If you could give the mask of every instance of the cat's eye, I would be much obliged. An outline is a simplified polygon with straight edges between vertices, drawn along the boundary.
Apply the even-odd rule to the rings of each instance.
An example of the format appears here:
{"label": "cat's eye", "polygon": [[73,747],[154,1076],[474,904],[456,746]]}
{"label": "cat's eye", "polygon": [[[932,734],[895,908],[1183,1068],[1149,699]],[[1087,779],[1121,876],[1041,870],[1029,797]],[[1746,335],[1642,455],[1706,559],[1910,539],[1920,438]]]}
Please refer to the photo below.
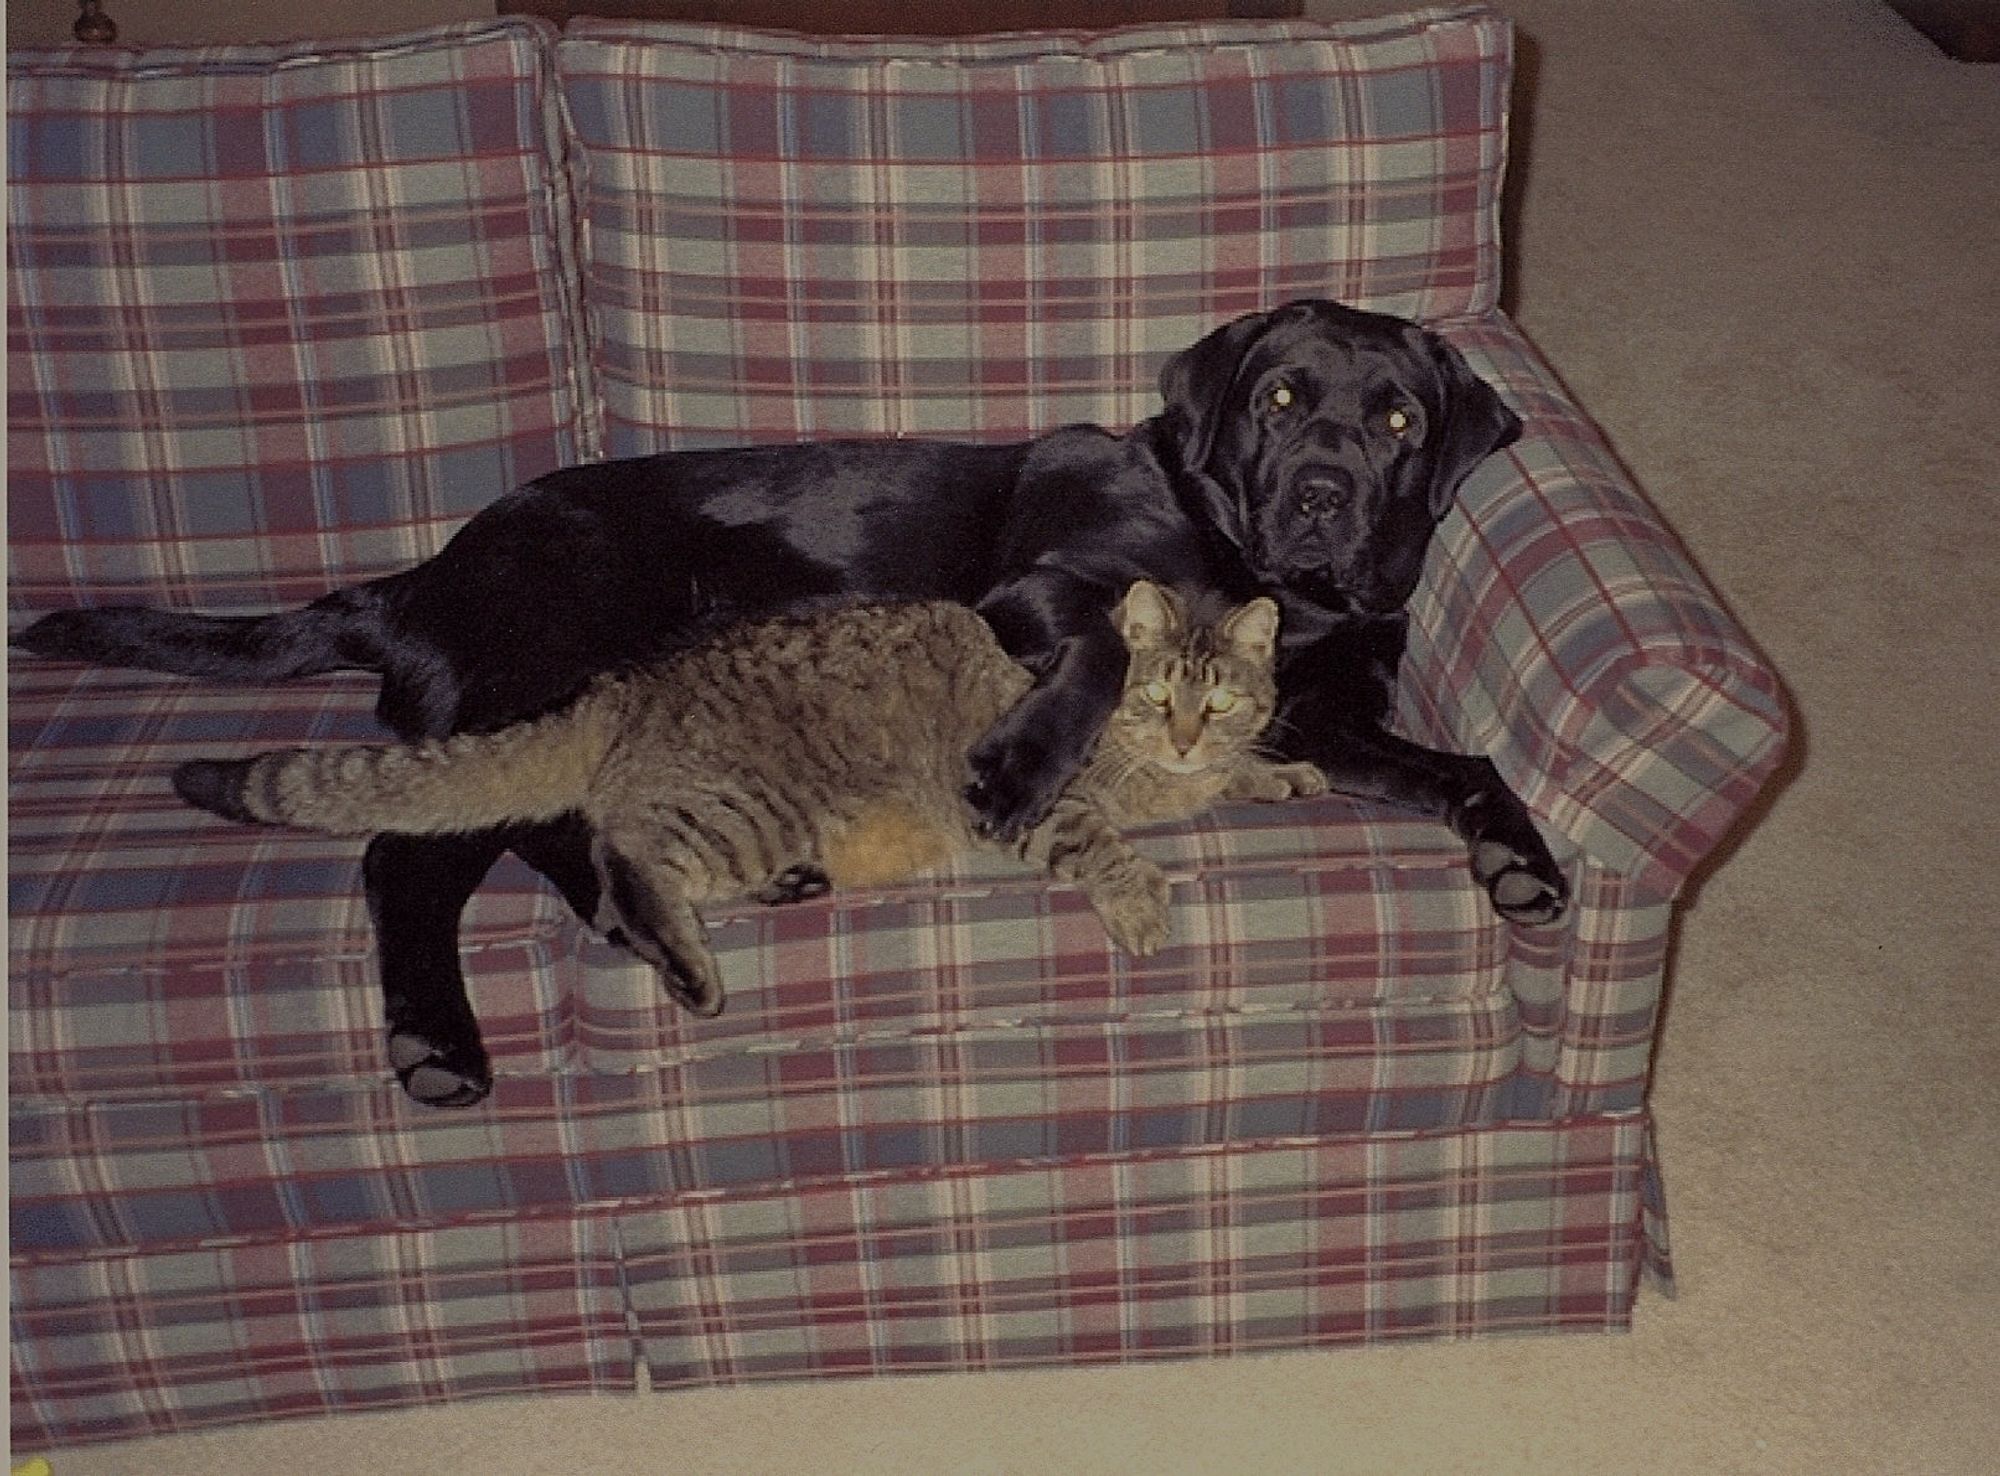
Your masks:
{"label": "cat's eye", "polygon": [[1404,407],[1396,406],[1389,410],[1385,418],[1386,426],[1391,433],[1400,438],[1407,434],[1412,424],[1412,417]]}
{"label": "cat's eye", "polygon": [[1238,695],[1226,688],[1216,688],[1208,694],[1204,706],[1209,713],[1220,716],[1231,711],[1239,704]]}
{"label": "cat's eye", "polygon": [[1295,401],[1295,394],[1290,384],[1280,381],[1270,389],[1267,399],[1267,405],[1274,412],[1280,412],[1289,409]]}
{"label": "cat's eye", "polygon": [[1158,707],[1167,707],[1171,700],[1171,689],[1167,683],[1158,679],[1147,682],[1141,689],[1143,695],[1148,702]]}

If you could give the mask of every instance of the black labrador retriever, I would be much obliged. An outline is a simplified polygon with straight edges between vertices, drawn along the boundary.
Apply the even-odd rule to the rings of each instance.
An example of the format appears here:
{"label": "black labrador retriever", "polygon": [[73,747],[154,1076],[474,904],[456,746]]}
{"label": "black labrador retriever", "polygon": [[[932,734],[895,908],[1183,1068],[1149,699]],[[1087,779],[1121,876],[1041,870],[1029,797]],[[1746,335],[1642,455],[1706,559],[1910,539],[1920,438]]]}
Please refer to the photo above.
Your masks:
{"label": "black labrador retriever", "polygon": [[[1415,324],[1325,301],[1303,301],[1227,323],[1172,359],[1161,374],[1165,410],[1122,435],[1076,425],[1021,443],[837,442],[662,454],[557,470],[482,509],[437,555],[410,569],[272,616],[215,618],[130,607],[58,612],[25,629],[16,643],[44,655],[251,682],[356,668],[381,674],[380,718],[405,739],[494,729],[564,704],[597,672],[643,661],[735,619],[854,599],[951,598],[977,607],[1037,684],[971,753],[967,795],[989,834],[1012,838],[1040,818],[1084,758],[1121,685],[1125,654],[1108,612],[1136,576],[1272,593],[1281,601],[1281,721],[1285,756],[1316,762],[1336,788],[1443,820],[1467,842],[1472,870],[1501,914],[1524,924],[1552,920],[1566,904],[1566,883],[1521,803],[1486,759],[1425,750],[1384,730],[1411,595],[1433,530],[1469,470],[1519,435],[1519,420],[1451,347]],[[380,945],[391,1060],[406,1091],[433,1105],[466,1105],[486,1096],[492,1076],[458,963],[457,919],[487,869],[509,847],[550,878],[585,920],[599,901],[581,821],[446,838],[376,837],[363,866]]]}

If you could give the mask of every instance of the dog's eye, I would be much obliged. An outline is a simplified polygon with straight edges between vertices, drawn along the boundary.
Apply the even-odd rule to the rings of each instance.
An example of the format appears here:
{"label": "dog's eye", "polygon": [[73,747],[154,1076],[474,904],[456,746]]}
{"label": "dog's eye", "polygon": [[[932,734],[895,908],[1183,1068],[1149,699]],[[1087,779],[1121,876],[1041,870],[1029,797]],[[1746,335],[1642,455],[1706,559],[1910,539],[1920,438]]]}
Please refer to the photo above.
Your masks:
{"label": "dog's eye", "polygon": [[1295,394],[1291,386],[1284,382],[1280,381],[1270,389],[1267,398],[1268,408],[1274,413],[1286,411],[1294,404]]}
{"label": "dog's eye", "polygon": [[1399,439],[1405,436],[1412,426],[1412,418],[1408,410],[1401,406],[1391,408],[1386,414],[1385,423],[1388,430]]}
{"label": "dog's eye", "polygon": [[1141,690],[1146,700],[1155,706],[1165,708],[1171,703],[1171,690],[1166,682],[1156,679],[1146,683]]}
{"label": "dog's eye", "polygon": [[1239,699],[1235,693],[1226,687],[1219,687],[1212,690],[1207,696],[1204,706],[1209,713],[1220,716],[1231,711],[1238,705]]}

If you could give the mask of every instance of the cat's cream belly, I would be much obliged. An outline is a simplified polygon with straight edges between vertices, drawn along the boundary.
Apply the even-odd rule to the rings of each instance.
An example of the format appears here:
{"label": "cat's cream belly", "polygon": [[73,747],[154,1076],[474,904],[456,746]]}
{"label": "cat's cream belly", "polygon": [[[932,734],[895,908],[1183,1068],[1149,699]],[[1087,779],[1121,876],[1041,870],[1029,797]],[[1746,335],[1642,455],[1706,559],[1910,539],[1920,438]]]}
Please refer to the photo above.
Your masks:
{"label": "cat's cream belly", "polygon": [[916,806],[888,798],[867,804],[852,822],[834,830],[826,837],[823,867],[834,888],[881,886],[942,866],[964,847],[964,837],[943,828]]}

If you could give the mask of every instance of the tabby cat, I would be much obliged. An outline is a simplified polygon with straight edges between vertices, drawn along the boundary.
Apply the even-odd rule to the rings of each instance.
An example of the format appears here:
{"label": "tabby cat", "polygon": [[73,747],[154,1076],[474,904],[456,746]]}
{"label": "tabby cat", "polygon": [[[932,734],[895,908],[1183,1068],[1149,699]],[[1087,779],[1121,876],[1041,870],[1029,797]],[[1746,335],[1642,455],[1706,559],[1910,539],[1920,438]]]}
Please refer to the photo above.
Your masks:
{"label": "tabby cat", "polygon": [[[943,602],[857,607],[752,623],[640,672],[602,678],[570,707],[532,723],[412,745],[268,752],[246,760],[187,762],[174,773],[175,787],[189,802],[232,819],[346,834],[459,832],[582,812],[592,824],[607,932],[614,926],[659,971],[670,994],[698,1016],[718,1013],[724,992],[694,904],[741,895],[784,901],[835,886],[882,884],[938,864],[982,842],[961,797],[968,748],[1031,684],[976,613]],[[1166,877],[1124,841],[1117,826],[1186,817],[1222,798],[1276,800],[1325,790],[1313,765],[1269,763],[1253,747],[1274,713],[1277,605],[1263,597],[1230,610],[1139,580],[1114,612],[1130,653],[1125,691],[1088,764],[1043,822],[1013,849],[1058,877],[1080,883],[1114,941],[1136,956],[1158,949],[1168,936]]]}

